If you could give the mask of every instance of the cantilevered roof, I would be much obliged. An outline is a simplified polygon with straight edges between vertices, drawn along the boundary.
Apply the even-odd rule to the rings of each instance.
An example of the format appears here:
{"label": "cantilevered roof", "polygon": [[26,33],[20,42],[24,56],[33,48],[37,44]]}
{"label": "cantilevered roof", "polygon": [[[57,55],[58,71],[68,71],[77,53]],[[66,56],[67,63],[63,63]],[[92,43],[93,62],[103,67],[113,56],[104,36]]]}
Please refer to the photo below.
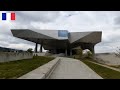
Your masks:
{"label": "cantilevered roof", "polygon": [[71,32],[69,38],[70,43],[72,43],[79,40],[79,39],[83,38],[92,32]]}
{"label": "cantilevered roof", "polygon": [[26,40],[37,43],[41,44],[42,43],[43,43],[43,47],[47,49],[58,48],[65,48],[70,45],[76,43],[78,43],[79,46],[79,43],[91,43],[96,44],[100,42],[101,42],[101,38],[102,32],[98,31],[86,32],[69,32],[66,30],[38,30],[22,29],[11,29],[11,31],[13,35],[13,36]]}
{"label": "cantilevered roof", "polygon": [[95,32],[91,31],[93,32],[74,32],[70,33],[70,38],[69,39],[70,43],[82,42],[89,43],[94,43],[95,44],[101,42],[101,38],[102,32],[98,31],[93,31]]}

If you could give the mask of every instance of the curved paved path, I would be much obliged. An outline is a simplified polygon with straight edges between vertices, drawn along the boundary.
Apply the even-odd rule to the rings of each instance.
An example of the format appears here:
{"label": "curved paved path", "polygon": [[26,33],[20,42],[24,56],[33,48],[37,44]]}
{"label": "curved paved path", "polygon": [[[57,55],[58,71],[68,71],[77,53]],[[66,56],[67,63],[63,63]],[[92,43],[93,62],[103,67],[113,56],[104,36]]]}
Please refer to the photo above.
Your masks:
{"label": "curved paved path", "polygon": [[78,60],[69,58],[66,58],[60,57],[61,59],[60,63],[58,65],[49,78],[50,79],[103,79],[101,77],[86,65],[82,62]]}

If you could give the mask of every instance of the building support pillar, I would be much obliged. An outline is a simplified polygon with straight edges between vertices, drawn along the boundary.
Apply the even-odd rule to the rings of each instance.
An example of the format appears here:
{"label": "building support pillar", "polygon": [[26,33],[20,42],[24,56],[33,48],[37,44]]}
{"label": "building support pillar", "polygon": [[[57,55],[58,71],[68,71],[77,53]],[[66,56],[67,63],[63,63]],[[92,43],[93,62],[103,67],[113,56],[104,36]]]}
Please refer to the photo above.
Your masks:
{"label": "building support pillar", "polygon": [[37,53],[37,48],[38,44],[36,43],[35,49],[35,53]]}
{"label": "building support pillar", "polygon": [[41,43],[40,48],[40,53],[42,53],[42,49],[43,45]]}
{"label": "building support pillar", "polygon": [[70,56],[72,56],[72,49],[70,49]]}
{"label": "building support pillar", "polygon": [[65,49],[65,56],[67,56],[67,49]]}
{"label": "building support pillar", "polygon": [[42,53],[43,44],[43,40],[42,39],[40,46],[40,53]]}
{"label": "building support pillar", "polygon": [[94,50],[94,44],[89,44],[89,46],[87,46],[90,51],[94,54],[95,53]]}
{"label": "building support pillar", "polygon": [[91,45],[91,50],[93,54],[95,54],[94,45]]}

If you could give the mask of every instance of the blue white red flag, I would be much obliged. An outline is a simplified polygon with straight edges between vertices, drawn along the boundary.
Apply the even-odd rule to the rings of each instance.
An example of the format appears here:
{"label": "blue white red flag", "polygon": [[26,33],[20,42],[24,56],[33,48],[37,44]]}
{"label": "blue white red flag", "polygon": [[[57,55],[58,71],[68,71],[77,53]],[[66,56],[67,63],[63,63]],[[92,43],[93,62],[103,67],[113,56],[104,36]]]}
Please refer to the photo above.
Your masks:
{"label": "blue white red flag", "polygon": [[15,13],[2,13],[2,20],[15,20],[16,18],[16,17]]}

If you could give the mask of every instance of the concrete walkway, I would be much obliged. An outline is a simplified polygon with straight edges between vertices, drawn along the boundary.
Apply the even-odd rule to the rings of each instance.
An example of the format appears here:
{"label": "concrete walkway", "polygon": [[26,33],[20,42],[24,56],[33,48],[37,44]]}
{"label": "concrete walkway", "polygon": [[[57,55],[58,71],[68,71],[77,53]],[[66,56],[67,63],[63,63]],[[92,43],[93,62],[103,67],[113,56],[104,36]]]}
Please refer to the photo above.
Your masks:
{"label": "concrete walkway", "polygon": [[86,65],[82,62],[78,60],[69,58],[62,58],[61,56],[61,61],[60,62],[49,78],[50,79],[102,79],[102,77],[101,77]]}

